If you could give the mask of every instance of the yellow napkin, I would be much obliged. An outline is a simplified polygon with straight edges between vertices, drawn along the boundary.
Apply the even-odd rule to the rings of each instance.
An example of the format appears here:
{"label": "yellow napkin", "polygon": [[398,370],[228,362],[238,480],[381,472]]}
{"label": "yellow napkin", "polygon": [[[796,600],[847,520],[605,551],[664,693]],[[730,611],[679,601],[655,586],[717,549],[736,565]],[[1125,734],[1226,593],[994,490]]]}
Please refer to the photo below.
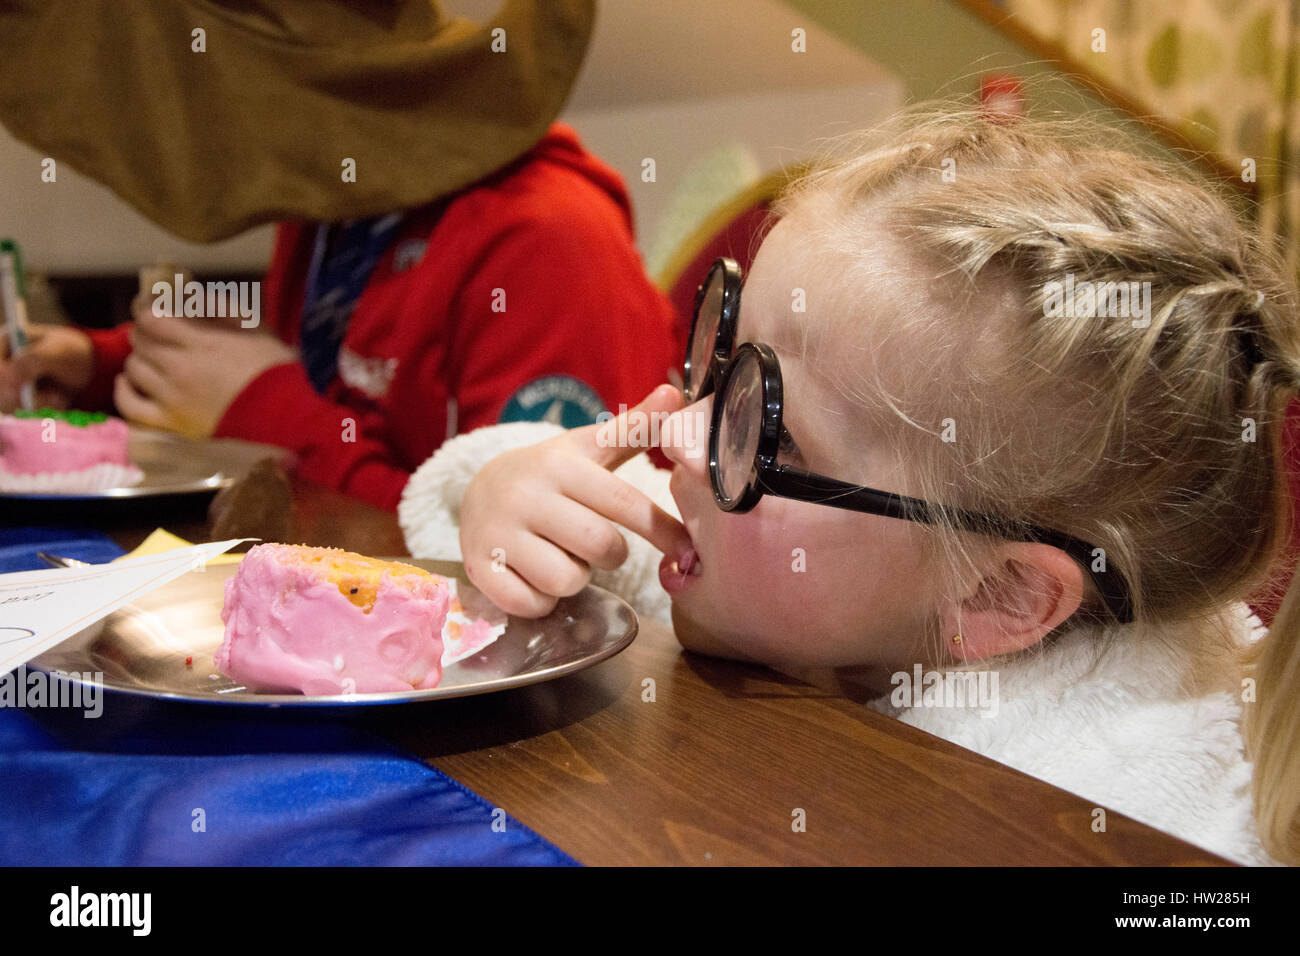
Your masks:
{"label": "yellow napkin", "polygon": [[[161,528],[156,528],[137,548],[115,560],[121,560],[160,553],[176,549],[190,546],[192,543]],[[243,556],[242,554],[223,553],[208,561],[207,564],[230,564],[239,563]]]}

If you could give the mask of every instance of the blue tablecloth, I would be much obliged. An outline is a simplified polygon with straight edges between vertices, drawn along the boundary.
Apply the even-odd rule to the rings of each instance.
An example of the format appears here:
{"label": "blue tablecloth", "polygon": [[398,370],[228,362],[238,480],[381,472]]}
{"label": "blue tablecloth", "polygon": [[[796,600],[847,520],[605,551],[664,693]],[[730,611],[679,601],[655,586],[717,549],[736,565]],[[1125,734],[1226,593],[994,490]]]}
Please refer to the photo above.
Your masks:
{"label": "blue tablecloth", "polygon": [[40,552],[96,563],[107,562],[120,556],[124,552],[109,539],[97,532],[56,528],[0,527],[0,573],[44,569],[49,566],[35,556]]}
{"label": "blue tablecloth", "polygon": [[[76,712],[0,707],[0,864],[57,865],[383,865],[577,865],[573,859],[451,778],[360,727],[318,719],[259,719],[213,707],[150,703],[140,711],[120,696],[107,700],[102,717],[88,720]],[[0,571],[38,568],[37,549],[88,560],[108,560],[122,552],[97,533],[0,528]]]}

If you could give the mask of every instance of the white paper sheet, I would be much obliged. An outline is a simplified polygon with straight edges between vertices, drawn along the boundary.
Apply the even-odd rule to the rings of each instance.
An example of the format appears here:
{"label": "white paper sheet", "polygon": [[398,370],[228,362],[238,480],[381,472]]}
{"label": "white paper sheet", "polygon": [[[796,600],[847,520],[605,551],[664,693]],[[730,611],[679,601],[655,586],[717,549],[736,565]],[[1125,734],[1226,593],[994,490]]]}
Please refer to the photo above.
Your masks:
{"label": "white paper sheet", "polygon": [[249,539],[235,539],[187,547],[107,564],[14,573],[0,575],[0,675],[9,672],[123,606],[187,572],[199,568],[210,559]]}

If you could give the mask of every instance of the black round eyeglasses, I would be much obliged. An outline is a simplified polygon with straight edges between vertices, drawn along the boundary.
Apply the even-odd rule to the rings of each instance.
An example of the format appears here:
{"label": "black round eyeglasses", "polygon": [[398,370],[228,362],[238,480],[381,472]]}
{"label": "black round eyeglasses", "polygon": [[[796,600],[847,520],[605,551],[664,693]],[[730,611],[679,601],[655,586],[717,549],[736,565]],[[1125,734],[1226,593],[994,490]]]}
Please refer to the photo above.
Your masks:
{"label": "black round eyeglasses", "polygon": [[1120,624],[1133,621],[1131,597],[1122,575],[1113,570],[1093,571],[1094,546],[1062,532],[958,508],[937,506],[918,499],[865,487],[776,462],[780,452],[793,446],[793,439],[783,425],[783,396],[780,366],[775,352],[766,344],[746,342],[734,347],[743,277],[737,262],[725,257],[715,261],[697,294],[683,377],[686,400],[689,405],[715,392],[708,443],[710,480],[715,500],[723,511],[742,513],[751,510],[765,494],[849,510],[933,524],[947,522],[962,529],[1018,541],[1034,541],[1060,548],[1086,568],[1106,605]]}

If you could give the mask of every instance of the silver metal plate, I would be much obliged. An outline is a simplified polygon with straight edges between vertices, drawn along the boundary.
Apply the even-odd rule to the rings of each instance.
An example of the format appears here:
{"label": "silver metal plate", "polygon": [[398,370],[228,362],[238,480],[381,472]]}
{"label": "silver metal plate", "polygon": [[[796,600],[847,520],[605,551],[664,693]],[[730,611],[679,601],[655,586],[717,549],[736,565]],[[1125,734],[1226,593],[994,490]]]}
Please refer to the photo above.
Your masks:
{"label": "silver metal plate", "polygon": [[131,462],[144,473],[143,481],[133,486],[107,489],[95,492],[61,493],[36,493],[0,492],[0,498],[55,500],[131,498],[216,491],[232,483],[267,456],[283,462],[290,453],[279,447],[233,439],[196,440],[172,433],[131,425],[128,441],[128,452]]}
{"label": "silver metal plate", "polygon": [[[504,635],[477,655],[447,667],[436,689],[367,694],[310,696],[254,693],[215,670],[214,655],[225,633],[221,617],[225,582],[238,567],[229,563],[186,574],[111,615],[29,662],[27,667],[72,675],[102,673],[104,688],[157,699],[258,706],[348,706],[417,702],[485,693],[554,679],[587,668],[624,650],[637,634],[637,617],[628,604],[609,592],[591,585],[574,597],[562,599],[550,616],[533,620],[509,617]],[[491,604],[467,581],[460,563],[395,558],[459,581],[459,594],[467,614],[480,617]]]}

